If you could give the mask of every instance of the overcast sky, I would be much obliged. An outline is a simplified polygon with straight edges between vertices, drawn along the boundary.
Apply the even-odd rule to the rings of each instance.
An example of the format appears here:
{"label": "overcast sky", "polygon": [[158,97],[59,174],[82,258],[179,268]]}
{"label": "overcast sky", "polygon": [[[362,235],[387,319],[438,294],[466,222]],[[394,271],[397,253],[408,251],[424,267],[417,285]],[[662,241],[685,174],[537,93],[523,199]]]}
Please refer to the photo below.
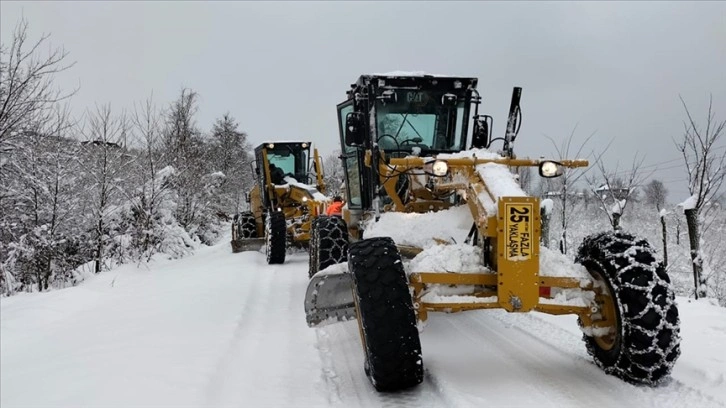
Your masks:
{"label": "overcast sky", "polygon": [[215,2],[89,2],[0,2],[0,33],[3,45],[9,43],[10,33],[22,14],[29,21],[31,37],[50,32],[53,45],[64,46],[77,65],[57,79],[59,85],[68,89],[81,85],[72,102],[75,115],[96,104],[110,102],[115,109],[127,109],[153,92],[155,100],[164,106],[177,97],[183,85],[200,93],[198,126],[209,131],[215,119],[229,111],[254,143],[277,139],[305,139],[313,141],[326,154],[338,146],[335,105],[344,99],[347,88],[362,73],[404,70],[477,77],[484,100],[483,111],[495,117],[494,134],[502,137],[512,86],[522,86],[523,125],[514,150],[520,157],[555,153],[545,134],[560,141],[577,126],[577,143],[596,132],[586,151],[597,150],[613,141],[605,157],[611,167],[628,168],[636,151],[645,156],[646,170],[658,169],[655,176],[668,184],[670,201],[679,202],[686,194],[683,167],[672,139],[682,136],[684,112],[677,96],[682,95],[698,118],[704,118],[710,92],[720,118],[726,117],[726,2],[536,2]]}

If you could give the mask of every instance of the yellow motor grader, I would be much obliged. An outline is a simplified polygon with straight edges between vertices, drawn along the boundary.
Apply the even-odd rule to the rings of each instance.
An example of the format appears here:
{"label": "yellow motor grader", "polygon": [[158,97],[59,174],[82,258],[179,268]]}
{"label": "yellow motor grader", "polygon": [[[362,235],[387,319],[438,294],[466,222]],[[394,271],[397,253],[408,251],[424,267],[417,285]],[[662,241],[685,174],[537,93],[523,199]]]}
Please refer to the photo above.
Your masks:
{"label": "yellow motor grader", "polygon": [[237,214],[233,220],[231,245],[234,252],[259,249],[264,245],[266,249],[267,262],[271,264],[284,263],[288,245],[306,247],[309,241],[312,221],[324,212],[330,200],[324,194],[323,171],[317,149],[313,149],[312,169],[310,165],[310,142],[300,141],[276,141],[263,143],[255,148],[255,172],[257,180],[251,191],[247,195],[250,211]]}
{"label": "yellow motor grader", "polygon": [[[577,314],[586,347],[597,365],[608,373],[633,383],[656,385],[668,376],[680,352],[679,316],[669,278],[648,242],[623,231],[600,232],[585,238],[573,260],[540,245],[540,198],[528,196],[520,187],[510,168],[524,166],[538,167],[540,177],[556,177],[573,168],[588,166],[585,160],[516,159],[512,148],[521,123],[520,88],[514,89],[504,138],[490,138],[492,117],[477,113],[481,101],[475,78],[393,73],[360,76],[338,108],[340,138],[344,160],[347,201],[343,214],[349,241],[346,262],[325,268],[312,256],[317,250],[311,248],[311,275],[305,301],[307,323],[313,327],[357,318],[363,350],[365,372],[378,391],[397,391],[423,382],[423,364],[418,325],[432,312],[458,312],[498,308],[515,313],[535,311],[556,315]],[[501,139],[502,149],[494,154],[491,145]],[[317,232],[319,243],[327,239],[328,231]]]}

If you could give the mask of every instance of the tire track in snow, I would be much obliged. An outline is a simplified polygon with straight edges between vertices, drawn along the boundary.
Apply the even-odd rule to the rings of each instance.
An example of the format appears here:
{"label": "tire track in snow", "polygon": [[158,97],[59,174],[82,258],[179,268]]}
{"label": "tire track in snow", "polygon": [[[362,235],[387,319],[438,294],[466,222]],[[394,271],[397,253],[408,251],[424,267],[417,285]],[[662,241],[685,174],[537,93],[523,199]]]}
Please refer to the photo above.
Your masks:
{"label": "tire track in snow", "polygon": [[264,291],[266,295],[273,280],[272,275],[253,271],[241,270],[240,273],[253,273],[254,277],[248,286],[242,298],[241,308],[235,329],[230,339],[227,347],[220,355],[216,367],[210,377],[206,388],[203,406],[218,406],[218,399],[222,390],[225,386],[225,379],[235,362],[237,353],[239,354],[239,345],[245,343],[245,339],[249,333],[249,325],[254,323],[250,318],[250,311],[259,301],[262,287],[266,289]]}
{"label": "tire track in snow", "polygon": [[335,370],[332,354],[331,347],[335,347],[335,345],[331,345],[330,336],[327,331],[320,329],[315,329],[316,338],[316,342],[315,346],[318,351],[321,364],[321,372],[320,376],[323,390],[329,404],[338,404],[342,402],[340,391],[340,383],[337,372]]}
{"label": "tire track in snow", "polygon": [[321,354],[321,376],[331,378],[324,381],[325,391],[331,404],[335,406],[382,407],[400,408],[437,407],[453,407],[458,406],[442,392],[436,382],[431,382],[427,372],[423,383],[414,388],[394,393],[379,393],[375,389],[364,372],[364,356],[360,339],[358,326],[356,321],[348,321],[315,329],[323,343],[316,345]]}

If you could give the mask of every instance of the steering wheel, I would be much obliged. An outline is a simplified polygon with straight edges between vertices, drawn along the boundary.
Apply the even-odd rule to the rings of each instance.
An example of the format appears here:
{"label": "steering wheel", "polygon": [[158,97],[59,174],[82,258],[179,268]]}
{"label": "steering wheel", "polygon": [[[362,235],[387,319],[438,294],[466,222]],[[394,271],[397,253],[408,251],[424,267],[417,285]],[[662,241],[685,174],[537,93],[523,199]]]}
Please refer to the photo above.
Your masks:
{"label": "steering wheel", "polygon": [[424,141],[422,139],[422,138],[417,136],[413,138],[407,139],[401,142],[401,145],[414,145],[414,146],[423,148],[427,149],[430,147],[420,142]]}
{"label": "steering wheel", "polygon": [[393,140],[393,141],[396,145],[396,149],[400,149],[400,144],[396,138],[393,135],[389,134],[386,133],[379,136],[376,141],[379,145],[380,143],[380,142],[383,138],[387,137]]}

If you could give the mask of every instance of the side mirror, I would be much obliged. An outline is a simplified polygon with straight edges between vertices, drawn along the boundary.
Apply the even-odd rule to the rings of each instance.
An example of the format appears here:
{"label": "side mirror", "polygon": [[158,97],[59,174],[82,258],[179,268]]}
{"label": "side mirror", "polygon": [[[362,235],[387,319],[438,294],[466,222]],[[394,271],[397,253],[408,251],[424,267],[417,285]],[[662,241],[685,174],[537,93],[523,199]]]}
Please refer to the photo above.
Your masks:
{"label": "side mirror", "polygon": [[254,170],[256,175],[260,175],[260,171],[259,167],[255,167]]}
{"label": "side mirror", "polygon": [[364,124],[365,114],[358,112],[351,112],[346,116],[345,133],[345,140],[346,144],[351,146],[356,145],[362,145],[364,142],[365,122]]}
{"label": "side mirror", "polygon": [[564,167],[560,163],[553,161],[543,161],[539,166],[539,175],[544,178],[552,178],[561,176],[564,172]]}
{"label": "side mirror", "polygon": [[492,117],[486,115],[479,115],[474,118],[474,121],[472,135],[472,148],[485,148],[489,146],[490,125],[487,119]]}
{"label": "side mirror", "polygon": [[245,199],[247,203],[250,203],[251,201],[251,197],[249,192],[248,191],[245,195]]}

